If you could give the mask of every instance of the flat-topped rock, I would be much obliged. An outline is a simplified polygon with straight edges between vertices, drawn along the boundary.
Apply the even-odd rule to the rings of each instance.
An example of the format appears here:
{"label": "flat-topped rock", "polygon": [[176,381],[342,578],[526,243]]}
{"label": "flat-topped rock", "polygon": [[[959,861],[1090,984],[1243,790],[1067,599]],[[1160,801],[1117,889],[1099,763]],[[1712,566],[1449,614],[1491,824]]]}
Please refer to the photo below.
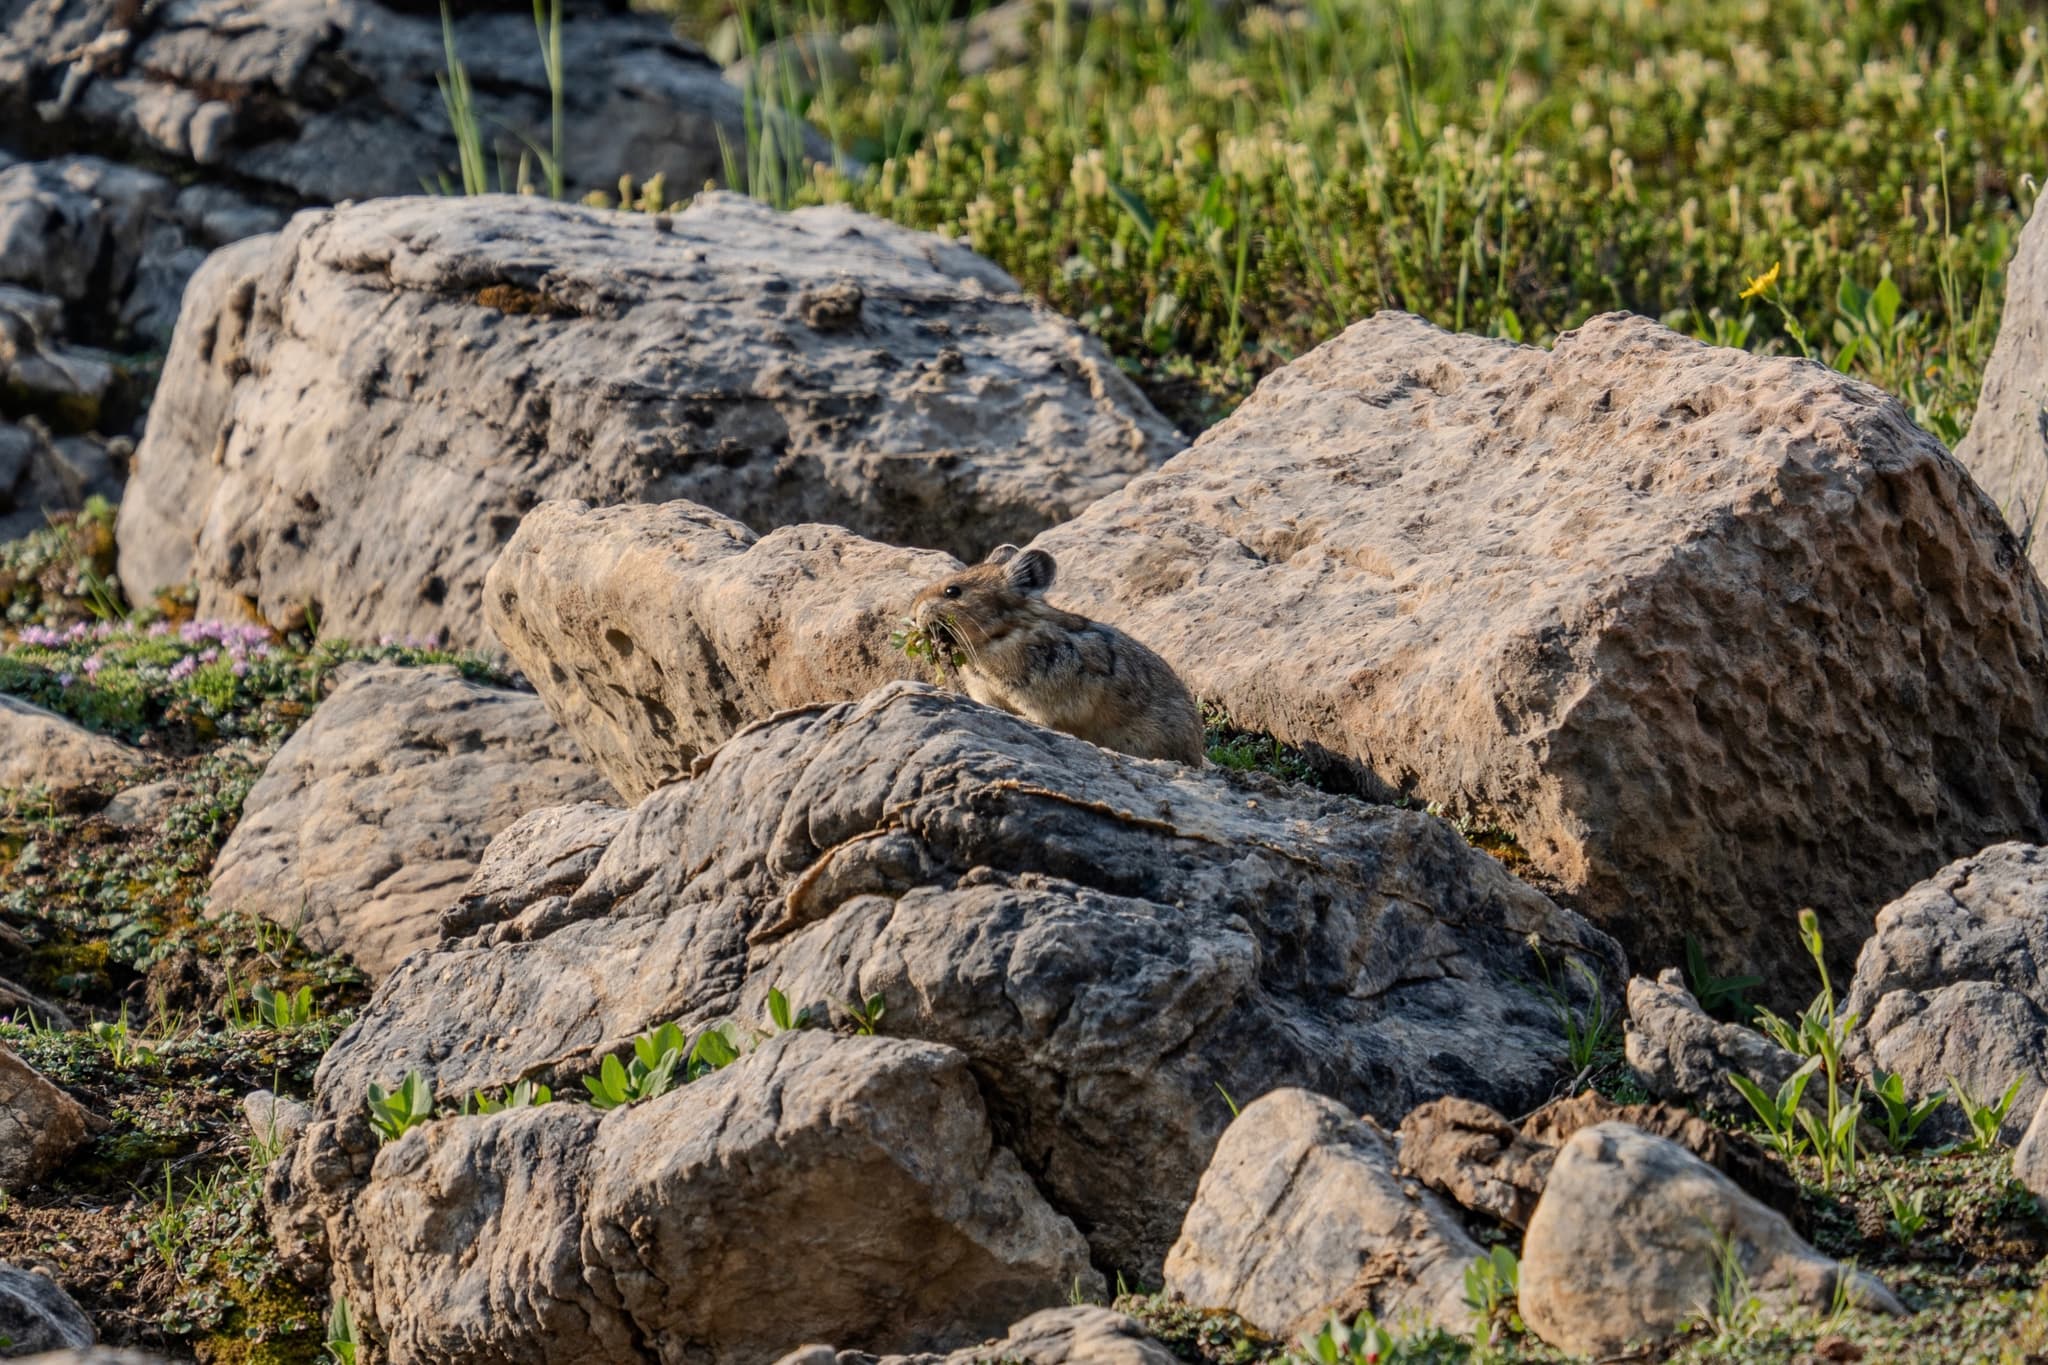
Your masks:
{"label": "flat-topped rock", "polygon": [[483,645],[482,578],[527,511],[554,497],[601,504],[691,499],[762,531],[807,521],[841,525],[871,538],[977,556],[998,542],[1025,540],[1166,459],[1182,442],[1094,342],[966,248],[832,206],[780,213],[738,195],[709,194],[673,217],[605,211],[516,197],[387,199],[297,217],[281,235],[194,281],[119,524],[120,574],[131,591],[195,580],[202,613],[257,613],[274,625],[318,617],[324,629],[355,637],[441,633],[459,644]]}

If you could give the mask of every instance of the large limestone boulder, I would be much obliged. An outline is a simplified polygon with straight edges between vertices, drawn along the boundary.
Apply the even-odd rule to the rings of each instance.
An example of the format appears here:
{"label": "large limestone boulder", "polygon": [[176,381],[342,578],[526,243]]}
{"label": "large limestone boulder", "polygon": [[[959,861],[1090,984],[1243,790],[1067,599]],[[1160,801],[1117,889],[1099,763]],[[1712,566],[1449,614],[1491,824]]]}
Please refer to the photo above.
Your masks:
{"label": "large limestone boulder", "polygon": [[867,536],[977,556],[999,541],[1028,539],[1170,455],[1181,442],[1095,343],[966,249],[835,207],[781,214],[739,195],[715,194],[674,216],[625,214],[513,197],[385,200],[299,216],[267,248],[192,289],[167,368],[167,385],[152,410],[119,530],[122,581],[134,590],[193,578],[202,612],[256,611],[275,624],[308,616],[341,635],[444,633],[460,643],[483,644],[482,578],[523,515],[550,497],[608,503],[691,498],[763,531],[806,520],[839,524]]}
{"label": "large limestone boulder", "polygon": [[209,914],[246,913],[286,924],[314,951],[346,954],[375,980],[418,947],[437,938],[440,915],[466,884],[492,837],[531,810],[610,797],[611,787],[591,768],[534,695],[468,680],[452,667],[413,668],[383,664],[354,667],[269,763],[245,800],[242,817],[216,860],[208,903]]}
{"label": "large limestone boulder", "polygon": [[[2006,1120],[2004,1139],[2015,1142],[2048,1089],[2048,851],[2030,844],[2006,843],[1951,864],[1879,911],[1874,934],[1862,947],[1842,1010],[1858,1015],[1870,1066],[1902,1075],[1908,1095],[1925,1095],[1959,1082],[1975,1100],[1997,1099],[2014,1079],[2024,1082]],[[1958,1106],[1950,1103],[1929,1119],[1928,1137],[1959,1136],[1969,1131]]]}
{"label": "large limestone boulder", "polygon": [[[476,881],[496,888],[451,928],[460,934],[401,963],[323,1060],[314,1102],[326,1120],[358,1115],[368,1089],[418,1069],[447,1097],[536,1077],[564,1090],[651,1025],[763,1020],[770,988],[821,1015],[880,994],[888,1034],[937,1042],[966,1053],[1008,1146],[1056,1205],[1084,1226],[1098,1262],[1144,1272],[1161,1264],[1230,1114],[1218,1086],[1246,1105],[1269,1089],[1300,1085],[1391,1124],[1422,1100],[1456,1092],[1523,1113],[1569,1070],[1557,1015],[1530,989],[1539,947],[1551,964],[1580,959],[1613,999],[1623,966],[1613,942],[1501,869],[1433,816],[1111,753],[927,686],[897,682],[856,703],[798,710],[745,730],[631,811],[581,884],[565,889],[551,841],[529,824],[504,836],[510,856],[541,871],[524,906],[488,851]],[[359,1178],[339,1138],[315,1125],[300,1156],[340,1188]]]}
{"label": "large limestone boulder", "polygon": [[[39,140],[78,147],[117,144],[148,160],[201,168],[299,204],[409,194],[449,177],[459,187],[457,147],[437,81],[448,68],[436,7],[357,0],[283,0],[136,8],[119,0],[0,0],[0,116],[37,128]],[[562,27],[564,173],[574,190],[615,187],[621,175],[662,176],[684,195],[725,172],[721,136],[743,150],[749,141],[743,101],[703,52],[674,36],[667,21],[607,3],[574,3]],[[501,2],[461,7],[455,35],[492,167],[550,143],[550,95],[531,5]],[[816,134],[805,134],[799,150],[820,158],[828,151]]]}
{"label": "large limestone boulder", "polygon": [[1437,1195],[1399,1174],[1394,1146],[1380,1126],[1321,1096],[1289,1088],[1272,1092],[1244,1109],[1220,1141],[1165,1265],[1165,1288],[1198,1308],[1226,1308],[1270,1335],[1287,1341],[1314,1331],[1335,1315],[1349,1322],[1364,1310],[1398,1329],[1431,1326],[1469,1332],[1473,1314],[1464,1303],[1464,1270],[1485,1253],[1465,1231],[1454,1209]]}
{"label": "large limestone boulder", "polygon": [[2048,570],[2048,503],[2048,363],[2048,213],[2034,212],[2022,233],[2006,274],[2006,293],[1999,329],[1969,432],[1956,448],[1956,456],[1991,497],[2028,550],[2037,569]]}
{"label": "large limestone boulder", "polygon": [[1770,1316],[1800,1309],[1824,1314],[1833,1307],[1838,1284],[1852,1307],[1903,1315],[1904,1308],[1876,1278],[1825,1257],[1799,1238],[1785,1218],[1745,1195],[1734,1183],[1679,1145],[1616,1121],[1582,1129],[1560,1150],[1523,1242],[1517,1306],[1528,1325],[1545,1343],[1575,1354],[1605,1358],[1635,1342],[1666,1337],[1712,1309],[1725,1255],[1734,1255],[1749,1288]]}
{"label": "large limestone boulder", "polygon": [[1045,1202],[1008,1149],[999,1146],[964,1054],[929,1042],[784,1033],[722,1071],[652,1100],[610,1111],[563,1103],[432,1122],[377,1151],[367,1184],[351,1201],[330,1203],[314,1158],[337,1124],[317,1125],[270,1181],[313,1210],[333,1251],[333,1275],[379,1359],[417,1363],[509,1359],[538,1362],[701,1360],[713,1365],[774,1360],[791,1340],[827,1338],[870,1350],[918,1350],[988,1337],[1025,1312],[1064,1301],[1071,1291],[1103,1292],[1079,1231]]}
{"label": "large limestone boulder", "polygon": [[1688,934],[1723,971],[1753,963],[1775,984],[1800,956],[1793,915],[1811,904],[1845,963],[1876,907],[1949,859],[2003,838],[2041,833],[2048,768],[2048,599],[1990,500],[1895,400],[1816,363],[1707,347],[1635,316],[1603,315],[1560,337],[1552,351],[1442,332],[1411,315],[1379,314],[1278,372],[1188,451],[1034,542],[1058,557],[1063,603],[1133,632],[1239,723],[1340,759],[1384,787],[1508,829],[1532,860],[1641,960],[1677,962]]}
{"label": "large limestone boulder", "polygon": [[596,507],[555,501],[530,512],[485,580],[487,626],[621,793],[634,800],[686,772],[692,761],[748,723],[789,707],[857,698],[889,679],[920,677],[920,670],[888,644],[919,588],[959,568],[952,556],[879,544],[833,526],[789,526],[760,537],[730,518],[689,502]]}
{"label": "large limestone boulder", "polygon": [[95,794],[118,785],[120,780],[148,762],[139,751],[113,737],[89,731],[66,717],[0,692],[0,791],[40,793],[60,807],[73,808],[89,803]]}

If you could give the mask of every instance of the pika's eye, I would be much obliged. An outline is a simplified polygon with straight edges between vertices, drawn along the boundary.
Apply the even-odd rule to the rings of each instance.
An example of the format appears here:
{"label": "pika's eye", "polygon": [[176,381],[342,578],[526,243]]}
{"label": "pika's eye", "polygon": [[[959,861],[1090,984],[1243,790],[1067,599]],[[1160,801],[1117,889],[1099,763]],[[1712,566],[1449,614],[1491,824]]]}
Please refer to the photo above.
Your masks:
{"label": "pika's eye", "polygon": [[946,598],[953,599],[959,598],[961,594],[961,588],[957,585],[948,585],[943,590],[943,594]]}

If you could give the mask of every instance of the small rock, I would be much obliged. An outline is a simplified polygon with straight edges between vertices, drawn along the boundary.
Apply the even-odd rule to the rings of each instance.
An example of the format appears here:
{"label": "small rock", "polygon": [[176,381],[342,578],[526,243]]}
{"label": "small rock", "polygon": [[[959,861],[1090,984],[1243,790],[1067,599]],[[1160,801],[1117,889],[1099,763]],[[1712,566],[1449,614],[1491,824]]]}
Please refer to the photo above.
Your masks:
{"label": "small rock", "polygon": [[12,1017],[18,1022],[35,1022],[46,1028],[69,1031],[74,1025],[67,1012],[12,980],[0,977],[0,1016]]}
{"label": "small rock", "polygon": [[88,1128],[87,1112],[65,1092],[47,1080],[10,1049],[0,1045],[0,1188],[14,1189],[42,1180],[86,1139]]}
{"label": "small rock", "polygon": [[[38,1352],[85,1351],[94,1346],[97,1338],[89,1319],[65,1291],[48,1275],[0,1263],[0,1339],[6,1340],[5,1354],[12,1356]],[[0,1184],[13,1184],[0,1178]]]}
{"label": "small rock", "polygon": [[1486,1214],[1511,1227],[1524,1228],[1542,1192],[1555,1152],[1554,1146],[1528,1140],[1511,1122],[1487,1105],[1448,1096],[1417,1107],[1404,1118],[1398,1132],[1399,1170],[1449,1197],[1467,1209]]}
{"label": "small rock", "polygon": [[1698,1318],[1713,1304],[1724,1252],[1733,1249],[1750,1290],[1773,1317],[1798,1309],[1827,1312],[1844,1274],[1848,1301],[1858,1308],[1903,1316],[1905,1309],[1878,1279],[1824,1257],[1797,1236],[1790,1224],[1678,1144],[1611,1121],[1580,1130],[1560,1151],[1525,1237],[1521,1258],[1518,1301],[1523,1318],[1543,1341],[1563,1351],[1595,1356],[1614,1354],[1633,1341],[1663,1338]]}
{"label": "small rock", "polygon": [[167,778],[129,788],[117,793],[102,811],[101,816],[107,823],[124,830],[155,829],[161,825],[179,798],[182,789],[177,780]]}
{"label": "small rock", "polygon": [[1356,1117],[1335,1102],[1302,1090],[1278,1090],[1245,1107],[1222,1136],[1165,1266],[1165,1288],[1197,1307],[1228,1309],[1271,1336],[1288,1340],[1322,1325],[1334,1313],[1348,1320],[1367,1309],[1384,1322],[1422,1322],[1457,1330],[1469,1328],[1471,1313],[1464,1303],[1463,1274],[1483,1251],[1465,1232],[1455,1212],[1433,1193],[1398,1176],[1393,1145],[1376,1123]]}
{"label": "small rock", "polygon": [[2030,1121],[2014,1150],[2012,1164],[2013,1176],[2036,1196],[2044,1210],[2048,1210],[2048,1093],[2044,1095],[2034,1110]]}
{"label": "small rock", "polygon": [[1619,1121],[1676,1142],[1738,1183],[1744,1190],[1798,1224],[1805,1218],[1797,1183],[1777,1160],[1745,1136],[1719,1128],[1670,1104],[1622,1105],[1590,1091],[1546,1103],[1516,1126],[1488,1106],[1449,1097],[1416,1107],[1402,1122],[1398,1137],[1401,1170],[1466,1207],[1513,1227],[1524,1228],[1545,1187],[1556,1152],[1580,1130],[1602,1122]]}
{"label": "small rock", "polygon": [[[947,1047],[899,1038],[843,1037],[820,1030],[778,1034],[724,1069],[655,1099],[610,1111],[563,1103],[437,1121],[381,1148],[354,1217],[335,1208],[324,1215],[337,1288],[398,1361],[515,1359],[541,1365],[647,1358],[734,1365],[772,1360],[790,1337],[849,1341],[870,1349],[919,1350],[979,1337],[1073,1292],[1104,1292],[1079,1231],[1049,1206],[994,1134],[965,1055]],[[763,1238],[767,1228],[798,1229],[839,1254],[809,1259]],[[315,1127],[294,1149],[288,1179],[323,1161]],[[744,1282],[747,1294],[706,1293],[706,1286]]]}
{"label": "small rock", "polygon": [[40,792],[61,808],[74,809],[89,804],[95,792],[134,772],[147,762],[142,753],[111,737],[94,733],[57,714],[11,696],[0,693],[0,791]]}
{"label": "small rock", "polygon": [[282,1097],[267,1089],[258,1089],[245,1095],[242,1106],[243,1113],[253,1138],[258,1145],[276,1151],[289,1145],[315,1117],[311,1105],[286,1097]]}
{"label": "small rock", "polygon": [[[1841,1008],[1859,1017],[1868,1066],[1902,1076],[1908,1097],[1921,1097],[1959,1082],[1977,1101],[1996,1100],[2015,1079],[2023,1083],[2002,1130],[2005,1141],[2015,1141],[2048,1088],[2048,850],[2025,843],[2003,843],[1956,861],[1884,907],[1857,958],[1855,974]],[[1922,1134],[1937,1141],[1964,1136],[1969,1129],[1958,1105],[1950,1102],[1930,1117]]]}
{"label": "small rock", "polygon": [[1698,1105],[1739,1119],[1753,1116],[1753,1109],[1726,1077],[1731,1073],[1745,1076],[1771,1094],[1800,1066],[1802,1060],[1753,1029],[1713,1019],[1694,1000],[1676,969],[1666,969],[1655,982],[1640,977],[1630,980],[1627,993],[1628,1017],[1625,1040],[1626,1059],[1652,1093],[1673,1103]]}

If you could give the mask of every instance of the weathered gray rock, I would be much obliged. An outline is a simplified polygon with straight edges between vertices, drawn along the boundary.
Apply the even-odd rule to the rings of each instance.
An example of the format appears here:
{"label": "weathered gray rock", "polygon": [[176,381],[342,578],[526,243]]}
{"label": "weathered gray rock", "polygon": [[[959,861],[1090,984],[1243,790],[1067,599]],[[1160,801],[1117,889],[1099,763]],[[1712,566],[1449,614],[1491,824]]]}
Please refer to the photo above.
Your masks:
{"label": "weathered gray rock", "polygon": [[29,1355],[42,1352],[85,1351],[93,1347],[97,1339],[89,1319],[64,1290],[49,1276],[0,1263],[0,1337],[8,1341],[8,1355]]}
{"label": "weathered gray rock", "polygon": [[92,732],[65,717],[0,692],[0,790],[41,793],[62,808],[74,808],[89,801],[94,793],[111,786],[146,764],[143,754],[114,738]]}
{"label": "weathered gray rock", "polygon": [[614,213],[514,197],[385,200],[295,218],[252,278],[247,255],[192,291],[141,449],[119,530],[124,584],[197,581],[201,612],[256,611],[275,624],[317,616],[324,628],[346,635],[445,633],[459,643],[483,643],[482,578],[524,514],[544,499],[701,502],[760,530],[809,520],[844,525],[866,535],[976,555],[1061,520],[1179,448],[1179,439],[1093,341],[966,249],[835,207],[780,214],[754,201],[721,193],[672,217]]}
{"label": "weathered gray rock", "polygon": [[1186,453],[1034,542],[1057,556],[1065,603],[1140,637],[1237,723],[1340,758],[1385,786],[1510,830],[1532,860],[1645,962],[1677,962],[1688,933],[1724,971],[1754,963],[1776,984],[1799,955],[1793,911],[1811,904],[1844,962],[1876,907],[1952,857],[2040,830],[2048,763],[2048,599],[1993,505],[1895,400],[1814,363],[1707,347],[1639,318],[1608,314],[1560,337],[1553,352],[1440,331],[1411,316],[1381,313],[1278,372]]}
{"label": "weathered gray rock", "polygon": [[289,1145],[311,1122],[314,1116],[312,1108],[303,1102],[280,1096],[267,1089],[258,1089],[243,1096],[242,1111],[254,1142],[259,1147],[276,1150]]}
{"label": "weathered gray rock", "polygon": [[[658,1098],[613,1111],[560,1103],[429,1123],[379,1150],[367,1182],[352,1198],[321,1210],[337,1283],[382,1355],[396,1361],[650,1362],[690,1357],[714,1363],[773,1360],[790,1338],[825,1337],[870,1349],[914,1350],[987,1336],[1022,1313],[1103,1288],[1079,1232],[1040,1197],[1010,1151],[998,1146],[964,1054],[931,1043],[810,1033],[783,1034],[722,1071]],[[321,1177],[310,1168],[332,1123],[319,1124],[272,1176],[272,1194],[319,1195]],[[791,1254],[800,1242],[834,1248],[828,1259]],[[744,1295],[705,1292],[717,1284],[746,1284]]]}
{"label": "weathered gray rock", "polygon": [[58,1167],[87,1137],[87,1114],[75,1100],[32,1068],[10,1049],[0,1045],[0,1188],[15,1189],[40,1181]]}
{"label": "weathered gray rock", "polygon": [[[1867,1065],[1902,1076],[1908,1095],[1923,1096],[1959,1082],[1976,1100],[1995,1100],[2015,1078],[2025,1081],[2004,1125],[2005,1141],[2016,1142],[2048,1085],[2048,851],[2033,845],[2007,842],[1955,862],[1880,910],[1873,935],[1863,945],[1842,1011],[1858,1015]],[[1953,1103],[1936,1112],[1925,1131],[1929,1137],[1958,1136],[1968,1131],[1959,1107]]]}
{"label": "weathered gray rock", "polygon": [[63,1009],[13,980],[0,977],[0,1016],[10,1017],[22,1024],[34,1023],[60,1031],[68,1031],[74,1027],[73,1021]]}
{"label": "weathered gray rock", "polygon": [[2048,492],[2048,214],[2035,213],[2026,224],[2005,275],[2006,294],[1999,329],[1970,428],[1954,452],[1996,504],[2031,555],[2035,567],[2048,572],[2048,507],[2043,504]]}
{"label": "weathered gray rock", "polygon": [[42,420],[31,417],[19,422],[0,422],[0,540],[17,538],[48,525],[52,514],[80,509],[91,496],[118,497],[130,442],[123,436],[115,446],[93,435],[57,437]]}
{"label": "weathered gray rock", "polygon": [[1747,1137],[1713,1125],[1673,1105],[1623,1105],[1588,1091],[1549,1102],[1516,1125],[1485,1105],[1449,1097],[1420,1106],[1403,1119],[1397,1137],[1400,1171],[1462,1205],[1511,1227],[1525,1228],[1545,1187],[1558,1149],[1581,1129],[1616,1120],[1676,1142],[1736,1182],[1745,1191],[1800,1225],[1802,1215],[1798,1185],[1785,1168]]}
{"label": "weathered gray rock", "polygon": [[485,581],[486,626],[621,793],[635,800],[686,771],[698,754],[723,742],[741,726],[793,706],[858,698],[888,680],[923,676],[919,667],[888,645],[919,588],[960,567],[949,555],[885,546],[831,526],[789,526],[760,537],[732,519],[689,502],[592,508],[580,503],[546,503],[528,515]]}
{"label": "weathered gray rock", "polygon": [[2042,1202],[2042,1207],[2048,1207],[2048,1094],[2044,1094],[2013,1153],[2012,1162],[2013,1175]]}
{"label": "weathered gray rock", "polygon": [[[770,987],[819,1012],[882,994],[888,1033],[937,1041],[966,1052],[1017,1157],[1057,1204],[1084,1223],[1104,1264],[1155,1268],[1174,1237],[1228,1113],[1216,1086],[1247,1102],[1273,1086],[1321,1087],[1343,1104],[1392,1121],[1424,1099],[1458,1092],[1519,1113],[1547,1093],[1568,1067],[1555,1015],[1528,988],[1538,943],[1553,964],[1575,956],[1615,995],[1622,965],[1612,942],[1469,848],[1448,825],[1424,814],[1120,756],[925,686],[898,682],[857,703],[795,711],[744,731],[631,812],[582,886],[566,893],[551,873],[532,890],[533,903],[555,905],[539,927],[499,921],[407,960],[323,1060],[315,1104],[326,1118],[359,1113],[367,1088],[419,1068],[443,1095],[498,1087],[528,1075],[563,1088],[654,1023],[763,1019]],[[500,894],[494,917],[523,916],[517,897]],[[498,876],[487,853],[477,884]],[[314,1159],[342,1170],[345,1152]]]}
{"label": "weathered gray rock", "polygon": [[1752,1117],[1752,1108],[1726,1077],[1732,1073],[1744,1076],[1773,1094],[1801,1064],[1801,1059],[1752,1028],[1714,1019],[1698,1005],[1675,968],[1666,968],[1655,982],[1637,976],[1628,983],[1625,1056],[1652,1094],[1677,1104],[1696,1105],[1736,1117]]}
{"label": "weathered gray rock", "polygon": [[537,937],[559,925],[550,920],[548,930],[539,930],[532,912],[538,907],[567,907],[569,894],[580,888],[628,817],[626,811],[601,801],[541,808],[520,817],[491,840],[475,872],[455,902],[439,919],[440,937],[460,937],[484,925],[506,920],[517,923],[517,936]]}
{"label": "weathered gray rock", "polygon": [[179,799],[182,789],[176,779],[166,778],[124,789],[114,795],[100,813],[103,820],[117,828],[129,830],[159,829]]}
{"label": "weathered gray rock", "polygon": [[1468,1332],[1473,1315],[1464,1303],[1463,1272],[1484,1252],[1466,1233],[1455,1212],[1435,1194],[1398,1174],[1393,1143],[1371,1119],[1361,1120],[1330,1099],[1293,1089],[1274,1091],[1246,1107],[1223,1135],[1165,1265],[1165,1288],[1197,1307],[1226,1308],[1270,1335],[1289,1340],[1322,1326],[1334,1314],[1349,1322],[1363,1310],[1398,1329],[1431,1325]]}
{"label": "weathered gray rock", "polygon": [[804,1346],[783,1356],[775,1365],[981,1365],[993,1361],[1016,1362],[1020,1365],[1173,1365],[1177,1358],[1131,1317],[1100,1306],[1084,1305],[1042,1310],[1014,1325],[1005,1337],[942,1355],[936,1353],[882,1356],[819,1345]]}
{"label": "weathered gray rock", "polygon": [[[0,4],[0,109],[11,118],[41,120],[43,139],[73,145],[119,143],[150,158],[202,166],[300,204],[414,193],[447,177],[460,186],[457,148],[437,81],[447,71],[441,26],[432,6],[387,7],[368,0],[264,0],[243,4],[192,3],[124,10],[118,0],[7,0]],[[742,100],[700,50],[674,37],[666,21],[609,4],[578,4],[563,23],[565,177],[575,190],[616,187],[621,175],[663,175],[676,193],[687,194],[725,171],[721,134],[742,149],[748,141]],[[526,147],[548,147],[550,96],[530,6],[464,7],[455,33],[494,174],[499,156],[514,166]],[[790,128],[813,158],[828,154],[817,134]]]}
{"label": "weathered gray rock", "polygon": [[1783,1217],[1746,1196],[1730,1180],[1673,1142],[1612,1121],[1583,1129],[1561,1149],[1525,1237],[1520,1261],[1518,1306],[1525,1321],[1542,1340],[1564,1351],[1598,1357],[1618,1352],[1632,1341],[1661,1339],[1712,1308],[1723,1247],[1732,1251],[1766,1316],[1830,1309],[1841,1277],[1848,1302],[1861,1309],[1898,1315],[1906,1311],[1878,1279],[1823,1256],[1801,1240]]}
{"label": "weathered gray rock", "polygon": [[345,953],[373,978],[381,977],[410,952],[438,936],[439,916],[468,881],[491,837],[532,809],[610,796],[610,787],[587,765],[535,696],[468,680],[452,667],[414,668],[385,664],[353,668],[269,763],[244,802],[243,816],[216,859],[207,912],[256,914],[292,928],[315,951]]}
{"label": "weathered gray rock", "polygon": [[[127,344],[160,347],[169,342],[185,283],[211,248],[280,225],[283,215],[218,186],[181,187],[161,174],[91,156],[70,156],[0,166],[0,284],[16,285],[59,301],[65,311],[61,327],[50,330],[93,345]],[[0,103],[4,105],[9,37],[0,21]],[[20,7],[20,0],[6,0],[0,12]],[[96,399],[106,394],[104,382],[94,387]]]}
{"label": "weathered gray rock", "polygon": [[[0,540],[41,527],[50,513],[76,509],[90,496],[119,497],[154,361],[114,352],[155,351],[168,344],[186,282],[214,244],[275,226],[283,216],[219,187],[180,187],[161,175],[88,155],[0,164],[0,388],[16,421],[0,422]],[[7,36],[0,32],[0,88],[5,88]]]}

